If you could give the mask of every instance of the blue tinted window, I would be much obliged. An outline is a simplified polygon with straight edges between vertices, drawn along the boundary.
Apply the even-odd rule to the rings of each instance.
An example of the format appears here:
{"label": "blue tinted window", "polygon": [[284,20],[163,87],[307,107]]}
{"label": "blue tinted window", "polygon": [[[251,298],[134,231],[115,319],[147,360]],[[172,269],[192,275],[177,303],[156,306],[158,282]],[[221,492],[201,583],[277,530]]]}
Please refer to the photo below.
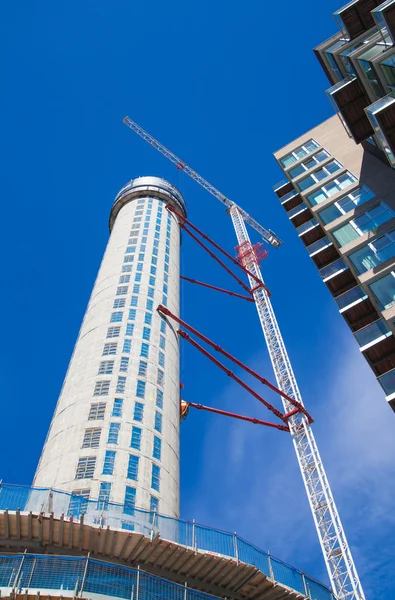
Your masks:
{"label": "blue tinted window", "polygon": [[145,394],[146,382],[138,380],[137,382],[136,391],[136,396],[140,398],[144,398],[145,396]]}
{"label": "blue tinted window", "polygon": [[148,358],[149,354],[149,344],[143,343],[142,343],[141,347],[141,351],[140,356],[147,358]]}
{"label": "blue tinted window", "polygon": [[162,414],[157,411],[155,413],[155,418],[154,427],[160,434],[162,431]]}
{"label": "blue tinted window", "polygon": [[153,457],[159,460],[161,459],[161,440],[159,437],[155,436],[154,435],[153,453]]}
{"label": "blue tinted window", "polygon": [[125,339],[123,345],[123,350],[121,350],[125,353],[130,353],[131,351],[131,345],[132,341],[129,339]]}
{"label": "blue tinted window", "polygon": [[114,466],[115,462],[116,452],[114,451],[107,450],[105,454],[104,462],[103,467],[103,474],[109,475],[113,475]]}
{"label": "blue tinted window", "polygon": [[109,433],[107,443],[110,444],[118,444],[118,439],[120,428],[120,423],[110,423]]}
{"label": "blue tinted window", "polygon": [[136,499],[136,489],[132,487],[127,486],[125,492],[124,509],[124,513],[132,516],[134,515],[134,511]]}
{"label": "blue tinted window", "polygon": [[122,411],[123,403],[123,399],[118,398],[114,399],[114,400],[112,412],[112,416],[117,417],[122,417]]}
{"label": "blue tinted window", "polygon": [[135,421],[142,422],[143,420],[143,416],[144,406],[142,403],[136,402],[135,401],[134,413],[134,417],[133,417]]}
{"label": "blue tinted window", "polygon": [[154,464],[152,464],[152,472],[151,487],[154,489],[158,491],[160,490],[160,467]]}
{"label": "blue tinted window", "polygon": [[141,437],[142,431],[140,428],[133,426],[132,428],[131,447],[137,450],[140,450],[141,444]]}
{"label": "blue tinted window", "polygon": [[139,457],[134,455],[129,455],[129,459],[127,473],[127,478],[129,479],[136,480],[138,479],[138,475]]}
{"label": "blue tinted window", "polygon": [[156,406],[161,409],[163,409],[163,391],[158,389],[157,388],[156,399]]}

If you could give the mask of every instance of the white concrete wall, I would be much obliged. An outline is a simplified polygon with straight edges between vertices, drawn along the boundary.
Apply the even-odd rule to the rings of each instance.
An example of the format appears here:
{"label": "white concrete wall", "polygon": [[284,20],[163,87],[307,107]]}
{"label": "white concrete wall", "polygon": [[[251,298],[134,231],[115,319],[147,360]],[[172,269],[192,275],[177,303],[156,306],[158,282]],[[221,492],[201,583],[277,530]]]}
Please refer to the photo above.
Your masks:
{"label": "white concrete wall", "polygon": [[[158,357],[161,319],[155,308],[163,301],[164,272],[167,225],[169,217],[171,223],[167,305],[174,314],[179,314],[179,280],[180,234],[178,222],[166,209],[166,201],[153,197],[149,225],[143,227],[150,201],[146,192],[140,191],[145,202],[138,204],[140,198],[134,198],[123,206],[117,215],[85,315],[34,480],[34,485],[55,488],[70,492],[89,488],[91,498],[98,498],[101,482],[111,482],[110,501],[124,503],[126,485],[136,488],[136,506],[149,509],[151,496],[159,499],[159,512],[173,516],[179,516],[179,340],[172,323],[166,323],[165,369],[165,380],[163,388],[157,385]],[[148,359],[140,357],[143,329],[145,325],[146,306],[157,215],[159,206],[163,206],[159,237],[151,331]],[[93,478],[75,479],[78,460],[85,456],[95,456],[96,462]],[[100,426],[101,432],[99,447],[82,449],[85,429]],[[117,451],[113,475],[102,475],[103,465],[106,450]],[[138,481],[127,479],[129,454],[139,456]],[[104,420],[88,420],[91,404],[106,402]],[[141,451],[130,448],[132,425],[142,428]],[[118,445],[107,443],[110,423],[121,423]],[[110,380],[109,394],[104,396],[93,396],[95,383],[101,380]],[[152,462],[160,467],[160,492],[151,488]],[[130,237],[138,237],[133,262],[124,262]],[[114,360],[113,374],[97,375],[102,360]],[[144,263],[139,294],[132,292],[139,261]],[[153,459],[153,440],[155,434],[162,440],[161,460]],[[144,415],[142,424],[134,420],[134,409],[136,400],[144,404]],[[143,208],[142,220],[137,235],[130,234],[136,212]],[[114,398],[123,398],[122,418],[112,416]],[[117,342],[116,356],[102,356],[104,343]],[[136,383],[138,379],[146,381],[145,399],[136,398]],[[135,321],[128,319],[132,296],[139,296]],[[118,375],[127,376],[125,393],[116,393]],[[162,434],[154,430],[155,411],[163,415]],[[147,377],[137,375],[140,359],[148,362]],[[164,390],[163,411],[156,407],[157,388]],[[119,337],[107,339],[108,327],[121,327]],[[121,357],[129,357],[128,373],[119,371]],[[125,338],[133,340],[130,355],[122,351]],[[123,312],[121,323],[110,323],[111,313]],[[117,298],[125,298],[125,308],[112,308]],[[144,260],[138,261],[143,237],[146,237]],[[127,295],[117,295],[117,288],[123,285],[128,286]],[[133,336],[126,336],[127,323],[134,323]],[[130,283],[119,283],[121,275],[130,275]],[[132,265],[132,270],[129,274],[122,271],[124,265]],[[143,228],[148,229],[148,234],[143,236]]]}

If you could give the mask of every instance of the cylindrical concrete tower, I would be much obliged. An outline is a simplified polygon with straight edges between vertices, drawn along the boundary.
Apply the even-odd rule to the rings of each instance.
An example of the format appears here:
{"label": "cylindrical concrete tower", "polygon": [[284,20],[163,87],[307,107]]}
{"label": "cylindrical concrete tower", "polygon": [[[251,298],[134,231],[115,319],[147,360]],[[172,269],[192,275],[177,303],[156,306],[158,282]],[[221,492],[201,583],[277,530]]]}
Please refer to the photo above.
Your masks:
{"label": "cylindrical concrete tower", "polygon": [[152,177],[140,177],[132,181],[119,192],[112,207],[110,218],[110,237],[83,321],[34,479],[34,485],[61,489],[85,497],[123,503],[129,507],[136,506],[174,516],[179,516],[179,343],[176,331],[156,310],[159,304],[167,305],[174,314],[179,315],[179,288],[180,232],[177,218],[166,210],[168,203],[185,214],[185,202],[179,191],[163,179]]}

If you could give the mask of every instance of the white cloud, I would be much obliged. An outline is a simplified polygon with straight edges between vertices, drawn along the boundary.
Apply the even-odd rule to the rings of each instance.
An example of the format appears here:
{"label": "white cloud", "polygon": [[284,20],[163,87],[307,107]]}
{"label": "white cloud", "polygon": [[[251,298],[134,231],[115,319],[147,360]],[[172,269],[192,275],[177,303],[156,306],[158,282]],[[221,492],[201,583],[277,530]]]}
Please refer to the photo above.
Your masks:
{"label": "white cloud", "polygon": [[[349,334],[345,332],[344,339],[337,340],[342,350],[340,364],[338,354],[323,365],[323,380],[332,382],[330,386],[322,388],[313,408],[317,440],[339,510],[367,596],[386,598],[380,591],[393,587],[391,559],[395,529],[395,513],[393,509],[395,493],[395,416],[387,405],[382,391]],[[206,431],[203,448],[205,468],[197,484],[199,496],[184,503],[184,509],[200,521],[219,528],[234,530],[261,547],[320,578],[327,578],[312,518],[291,442],[286,434],[237,421],[214,417]],[[244,414],[263,415],[257,405],[250,402],[235,383],[226,387],[216,404]],[[250,364],[261,365],[259,371],[270,372],[267,357],[258,356]]]}

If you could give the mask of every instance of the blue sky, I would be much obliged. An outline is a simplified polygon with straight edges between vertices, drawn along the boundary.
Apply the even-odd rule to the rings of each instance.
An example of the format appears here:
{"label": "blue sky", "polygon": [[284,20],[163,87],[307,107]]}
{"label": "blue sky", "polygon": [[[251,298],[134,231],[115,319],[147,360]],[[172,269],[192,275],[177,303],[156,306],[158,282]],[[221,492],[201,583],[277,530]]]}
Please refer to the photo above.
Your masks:
{"label": "blue sky", "polygon": [[[393,503],[395,490],[394,417],[331,298],[270,188],[282,176],[271,153],[332,114],[324,90],[328,85],[311,48],[336,31],[331,13],[342,4],[335,2],[276,3],[198,0],[189,2],[72,0],[66,3],[26,0],[1,4],[0,43],[3,56],[1,108],[2,130],[2,280],[3,348],[0,365],[3,428],[0,440],[0,479],[23,484],[31,480],[108,236],[107,217],[115,194],[130,178],[141,175],[161,175],[180,187],[186,198],[190,218],[231,252],[236,244],[231,224],[222,206],[122,125],[123,116],[130,115],[264,225],[273,228],[284,241],[283,248],[271,251],[262,268],[305,401],[316,420],[315,433],[368,598],[391,599],[395,592],[391,563],[395,529]],[[192,413],[182,428],[182,515],[222,529],[234,530],[274,554],[326,581],[326,574],[291,442],[284,434],[200,413]],[[182,284],[182,316],[273,381],[271,369],[254,307],[233,299]],[[182,374],[186,399],[264,417],[262,409],[190,347],[182,347]],[[182,274],[226,286],[229,280],[186,238],[182,250]]]}

